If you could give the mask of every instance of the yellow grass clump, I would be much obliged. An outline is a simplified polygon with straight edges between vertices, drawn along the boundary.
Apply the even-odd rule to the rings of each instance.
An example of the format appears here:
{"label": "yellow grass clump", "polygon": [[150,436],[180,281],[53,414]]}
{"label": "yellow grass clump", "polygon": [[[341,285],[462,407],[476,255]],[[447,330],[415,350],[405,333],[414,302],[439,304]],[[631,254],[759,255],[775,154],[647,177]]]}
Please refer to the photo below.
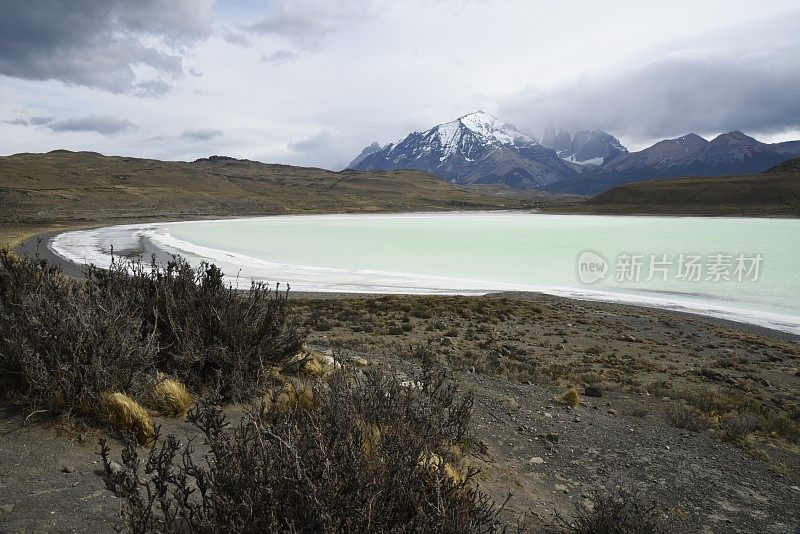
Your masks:
{"label": "yellow grass clump", "polygon": [[192,403],[192,399],[191,395],[185,386],[177,380],[167,378],[162,380],[156,384],[151,393],[150,398],[150,403],[151,408],[166,416],[175,417],[182,417],[186,415]]}
{"label": "yellow grass clump", "polygon": [[562,403],[573,407],[577,407],[581,402],[580,395],[577,389],[573,387],[569,387],[563,394],[559,396],[556,400]]}
{"label": "yellow grass clump", "polygon": [[332,357],[322,353],[316,352],[312,352],[306,355],[306,359],[303,365],[303,370],[308,374],[316,378],[326,378],[334,372],[340,367],[339,363],[335,361]]}
{"label": "yellow grass clump", "polygon": [[121,432],[131,431],[135,434],[137,441],[141,444],[145,444],[151,441],[154,435],[154,427],[152,419],[147,410],[125,394],[118,392],[104,392],[100,394],[97,410],[99,415],[105,422]]}
{"label": "yellow grass clump", "polygon": [[321,362],[317,359],[312,357],[306,361],[304,365],[304,369],[308,374],[318,378],[322,378],[325,374],[325,370]]}
{"label": "yellow grass clump", "polygon": [[367,422],[360,418],[355,421],[356,427],[360,430],[362,439],[362,449],[365,456],[369,458],[373,456],[373,453],[380,442],[382,435],[380,427],[376,424]]}
{"label": "yellow grass clump", "polygon": [[440,456],[434,453],[427,453],[421,458],[419,464],[429,468],[434,471],[442,470],[446,476],[454,482],[457,483],[463,482],[465,478],[464,474],[458,469],[448,462],[444,461]]}
{"label": "yellow grass clump", "polygon": [[277,410],[283,411],[298,408],[304,410],[309,410],[313,408],[315,403],[315,396],[313,390],[309,387],[302,385],[298,386],[291,382],[286,382],[280,389],[267,391],[263,396],[262,400],[268,409],[274,405]]}

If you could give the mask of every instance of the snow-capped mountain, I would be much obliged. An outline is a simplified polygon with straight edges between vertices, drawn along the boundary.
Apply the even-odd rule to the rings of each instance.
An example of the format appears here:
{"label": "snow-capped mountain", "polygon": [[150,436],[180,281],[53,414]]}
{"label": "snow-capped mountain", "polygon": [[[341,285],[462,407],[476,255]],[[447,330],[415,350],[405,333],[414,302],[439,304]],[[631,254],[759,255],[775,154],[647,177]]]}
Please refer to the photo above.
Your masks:
{"label": "snow-capped mountain", "polygon": [[738,131],[722,134],[709,141],[695,134],[661,141],[641,151],[631,153],[613,136],[600,130],[580,131],[573,136],[566,129],[558,132],[551,125],[546,129],[541,144],[534,138],[488,113],[477,111],[425,131],[412,133],[402,140],[382,147],[374,142],[348,165],[353,170],[385,170],[412,169],[426,171],[457,184],[487,184],[498,183],[517,188],[541,188],[549,191],[585,194],[595,194],[617,185],[637,181],[692,176],[709,176],[759,173],[794,156],[800,155],[800,140],[767,145]]}
{"label": "snow-capped mountain", "polygon": [[515,127],[486,112],[476,111],[450,122],[436,126],[424,132],[414,132],[401,141],[379,148],[373,143],[347,167],[357,170],[377,170],[412,169],[427,171],[449,181],[461,184],[484,183],[502,183],[513,187],[534,188],[560,181],[577,173],[577,167],[564,161],[552,150],[544,147],[534,138],[521,132]]}
{"label": "snow-capped mountain", "polygon": [[554,149],[559,157],[569,162],[587,166],[598,166],[622,154],[629,153],[617,138],[601,130],[579,131],[573,137],[566,129],[556,133],[554,126],[550,123],[545,130],[542,142],[543,147]]}
{"label": "snow-capped mountain", "polygon": [[710,141],[692,132],[679,138],[663,140],[641,151],[628,154],[623,154],[607,161],[594,172],[568,179],[547,188],[553,191],[586,194],[594,194],[621,184],[652,179],[676,178],[690,176],[711,176],[753,174],[760,173],[790,158],[800,147],[791,142],[770,145],[759,141],[737,130],[719,135]]}

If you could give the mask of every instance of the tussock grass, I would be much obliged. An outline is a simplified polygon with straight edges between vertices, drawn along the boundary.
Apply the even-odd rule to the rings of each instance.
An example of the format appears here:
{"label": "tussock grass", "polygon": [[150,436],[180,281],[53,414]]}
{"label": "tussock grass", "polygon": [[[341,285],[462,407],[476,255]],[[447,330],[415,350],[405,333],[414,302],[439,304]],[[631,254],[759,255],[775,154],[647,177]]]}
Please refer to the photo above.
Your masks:
{"label": "tussock grass", "polygon": [[187,413],[192,403],[192,397],[187,388],[177,380],[166,378],[157,383],[154,387],[149,398],[149,406],[160,414],[172,417],[184,417]]}
{"label": "tussock grass", "polygon": [[564,392],[555,399],[561,403],[572,407],[576,407],[580,405],[581,401],[580,395],[578,391],[575,387],[570,387]]}
{"label": "tussock grass", "polygon": [[313,409],[316,398],[313,388],[287,379],[279,388],[269,390],[262,396],[261,401],[267,409],[273,409],[282,412],[290,411],[295,409],[308,410]]}
{"label": "tussock grass", "polygon": [[143,445],[148,443],[154,438],[154,426],[152,418],[145,408],[123,393],[117,392],[102,392],[99,397],[95,407],[96,414],[106,423],[122,433],[132,432],[135,436],[138,443]]}

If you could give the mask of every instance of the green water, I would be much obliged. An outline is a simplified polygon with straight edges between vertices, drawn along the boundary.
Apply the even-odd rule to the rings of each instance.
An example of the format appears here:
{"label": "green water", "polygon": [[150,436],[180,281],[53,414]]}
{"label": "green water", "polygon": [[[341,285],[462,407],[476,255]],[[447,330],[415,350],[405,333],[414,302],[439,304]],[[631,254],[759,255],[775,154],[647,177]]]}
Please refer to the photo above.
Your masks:
{"label": "green water", "polygon": [[[294,216],[148,225],[144,234],[160,247],[185,254],[191,260],[208,259],[220,265],[227,274],[244,279],[289,282],[294,289],[332,291],[433,292],[475,292],[497,290],[535,290],[582,298],[634,302],[695,311],[744,320],[800,333],[800,219],[588,216],[516,213],[452,213],[438,214]],[[585,250],[604,258],[609,266],[605,278],[587,284],[578,277],[578,259]],[[640,279],[617,279],[620,255],[641,256]],[[678,258],[699,257],[702,271],[698,281],[678,279]],[[730,260],[727,276],[711,276],[708,268],[718,254]],[[648,281],[651,254],[672,263]],[[758,255],[758,273],[735,272],[740,254],[750,268]]]}

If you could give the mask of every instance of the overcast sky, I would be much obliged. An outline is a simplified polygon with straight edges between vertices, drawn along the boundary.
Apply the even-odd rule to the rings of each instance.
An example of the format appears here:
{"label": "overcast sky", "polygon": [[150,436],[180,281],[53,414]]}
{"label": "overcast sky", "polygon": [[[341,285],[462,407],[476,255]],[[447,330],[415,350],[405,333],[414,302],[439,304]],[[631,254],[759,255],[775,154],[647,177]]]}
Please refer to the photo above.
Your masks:
{"label": "overcast sky", "polygon": [[181,160],[219,154],[273,162],[341,168],[373,140],[385,144],[480,108],[540,138],[547,122],[569,130],[600,128],[618,137],[632,150],[692,131],[708,137],[736,128],[765,141],[800,139],[800,9],[797,0],[643,1],[427,0],[136,0],[0,0],[0,154],[67,149]]}

